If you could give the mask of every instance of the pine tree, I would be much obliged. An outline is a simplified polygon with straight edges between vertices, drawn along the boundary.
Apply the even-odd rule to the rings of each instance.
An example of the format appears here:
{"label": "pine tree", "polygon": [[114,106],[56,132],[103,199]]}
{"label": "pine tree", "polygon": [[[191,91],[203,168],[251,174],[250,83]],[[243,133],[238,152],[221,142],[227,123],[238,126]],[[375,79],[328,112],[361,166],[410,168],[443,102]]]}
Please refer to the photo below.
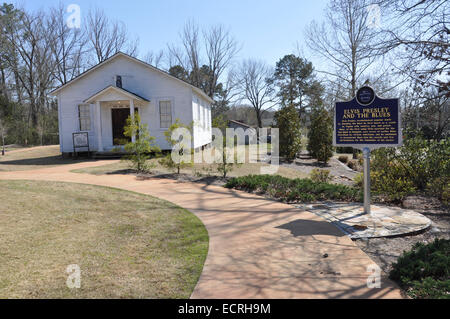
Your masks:
{"label": "pine tree", "polygon": [[278,92],[277,94],[283,106],[294,105],[299,114],[303,114],[310,105],[312,100],[317,96],[322,95],[324,88],[316,79],[312,63],[302,58],[292,54],[283,57],[277,62],[274,74],[271,80],[278,88]]}
{"label": "pine tree", "polygon": [[333,154],[333,125],[332,118],[329,112],[322,106],[313,107],[311,115],[311,126],[308,135],[309,140],[307,148],[311,156],[321,162],[327,163]]}
{"label": "pine tree", "polygon": [[301,128],[300,119],[297,111],[294,105],[290,105],[282,108],[276,112],[275,117],[276,122],[279,129],[280,143],[280,155],[285,157],[288,160],[293,160],[301,149]]}

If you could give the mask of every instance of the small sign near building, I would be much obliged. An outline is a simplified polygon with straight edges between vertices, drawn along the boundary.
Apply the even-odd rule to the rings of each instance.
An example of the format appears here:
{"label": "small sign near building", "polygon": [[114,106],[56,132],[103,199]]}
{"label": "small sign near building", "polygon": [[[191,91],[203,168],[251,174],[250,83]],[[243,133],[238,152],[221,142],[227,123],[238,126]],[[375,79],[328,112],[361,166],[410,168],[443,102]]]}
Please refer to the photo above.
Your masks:
{"label": "small sign near building", "polygon": [[372,88],[368,86],[363,86],[352,100],[347,102],[340,102],[336,103],[335,111],[334,132],[334,146],[339,147],[350,147],[361,149],[364,155],[364,208],[366,213],[370,213],[370,151],[382,147],[398,147],[403,145],[401,126],[401,121],[399,99],[383,99],[378,97]]}
{"label": "small sign near building", "polygon": [[73,147],[75,156],[77,154],[76,150],[82,148],[87,148],[88,153],[90,153],[89,139],[89,135],[88,132],[76,132],[78,133],[73,133]]}

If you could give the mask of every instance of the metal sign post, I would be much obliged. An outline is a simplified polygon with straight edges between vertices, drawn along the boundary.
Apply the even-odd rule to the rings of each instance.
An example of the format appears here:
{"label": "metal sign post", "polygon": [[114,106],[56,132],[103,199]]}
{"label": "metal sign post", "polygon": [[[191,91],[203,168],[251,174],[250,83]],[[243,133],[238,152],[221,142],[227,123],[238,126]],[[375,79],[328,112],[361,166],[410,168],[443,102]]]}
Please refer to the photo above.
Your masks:
{"label": "metal sign post", "polygon": [[371,214],[371,187],[370,166],[370,158],[371,152],[370,148],[367,147],[363,149],[364,163],[364,212],[367,214]]}
{"label": "metal sign post", "polygon": [[358,90],[355,98],[347,102],[337,102],[335,107],[334,136],[334,141],[333,145],[336,147],[351,147],[359,149],[363,151],[364,161],[364,212],[371,215],[371,200],[370,159],[372,150],[383,147],[398,147],[403,145],[401,130],[401,119],[398,99],[383,99],[378,97],[370,86],[365,86]]}

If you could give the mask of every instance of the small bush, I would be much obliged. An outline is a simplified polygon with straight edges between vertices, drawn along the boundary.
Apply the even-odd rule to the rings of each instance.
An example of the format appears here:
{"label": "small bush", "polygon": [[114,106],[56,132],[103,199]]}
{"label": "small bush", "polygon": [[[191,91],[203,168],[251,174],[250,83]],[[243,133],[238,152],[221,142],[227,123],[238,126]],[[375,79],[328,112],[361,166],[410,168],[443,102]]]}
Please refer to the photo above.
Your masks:
{"label": "small bush", "polygon": [[347,164],[350,169],[357,170],[357,162],[354,160],[349,160]]}
{"label": "small bush", "polygon": [[[415,189],[411,182],[403,178],[393,179],[390,178],[377,172],[371,171],[371,189],[373,193],[377,195],[385,201],[396,203],[400,203],[407,196],[415,193]],[[355,186],[363,190],[364,180],[364,174],[360,173],[354,177]]]}
{"label": "small bush", "polygon": [[401,287],[405,289],[412,298],[450,298],[450,240],[440,239],[436,239],[433,243],[426,245],[418,243],[413,247],[411,251],[404,253],[394,265],[389,277],[399,283]]}
{"label": "small bush", "polygon": [[447,184],[444,188],[442,195],[442,200],[445,205],[450,205],[450,184]]}
{"label": "small bush", "polygon": [[310,179],[291,179],[275,175],[248,175],[250,176],[239,177],[230,179],[224,187],[252,192],[256,192],[270,196],[270,197],[282,200],[286,202],[311,202],[325,200],[350,201],[362,201],[362,195],[361,191],[355,188],[342,185],[338,185],[321,182],[315,182]]}
{"label": "small bush", "polygon": [[419,299],[450,299],[449,295],[450,293],[450,280],[441,281],[439,280],[435,280],[429,277],[427,277],[421,281],[417,281],[411,282],[411,286],[409,294],[414,298]]}
{"label": "small bush", "polygon": [[362,154],[358,154],[357,157],[357,163],[360,165],[358,166],[363,166],[364,162],[364,156]]}
{"label": "small bush", "polygon": [[376,177],[372,184],[374,188],[387,193],[389,196],[391,191],[395,190],[400,196],[395,196],[400,199],[406,195],[413,193],[424,193],[429,195],[438,197],[445,202],[445,198],[450,182],[450,138],[440,141],[427,141],[419,136],[412,138],[406,139],[403,147],[396,149],[391,148],[387,149],[382,148],[374,152],[372,164],[372,171],[376,173]]}
{"label": "small bush", "polygon": [[338,160],[343,163],[346,164],[347,164],[349,160],[348,157],[349,156],[342,155],[340,156],[339,156]]}
{"label": "small bush", "polygon": [[[170,152],[163,158],[159,160],[159,164],[169,169],[170,170],[174,170],[180,175],[181,169],[193,166],[192,159],[192,151],[188,150],[182,146],[178,150],[178,154],[174,153],[180,157],[175,162]],[[189,126],[181,123],[179,119],[176,119],[175,123],[172,124],[164,134],[167,141],[171,147],[173,153],[175,151],[174,147],[183,139],[180,135],[177,140],[173,140],[173,136],[176,131],[180,129],[185,129],[188,131],[192,132],[192,125]]]}
{"label": "small bush", "polygon": [[275,113],[275,120],[279,129],[279,137],[280,155],[285,157],[288,160],[292,160],[296,158],[298,153],[301,151],[301,124],[297,109],[292,105],[288,105],[290,106],[283,107]]}
{"label": "small bush", "polygon": [[337,147],[336,149],[336,153],[341,154],[349,154],[353,153],[353,148],[351,147]]}
{"label": "small bush", "polygon": [[227,178],[228,174],[236,167],[243,165],[238,161],[237,154],[233,153],[233,149],[231,149],[227,148],[227,140],[225,136],[223,139],[223,150],[221,160],[216,166],[217,170],[221,175],[224,179]]}
{"label": "small bush", "polygon": [[150,154],[160,153],[160,148],[155,143],[155,137],[150,135],[147,124],[143,124],[138,113],[136,113],[133,117],[129,116],[126,121],[126,125],[124,128],[124,136],[125,136],[131,139],[134,135],[136,137],[135,141],[125,142],[124,150],[129,154],[123,158],[129,161],[131,167],[140,173],[148,171],[155,165],[149,163]]}
{"label": "small bush", "polygon": [[371,172],[371,184],[374,191],[384,196],[386,200],[397,203],[399,203],[407,196],[416,193],[416,189],[411,181],[404,177],[400,177],[393,179],[386,175],[384,175],[378,172]]}
{"label": "small bush", "polygon": [[332,180],[332,176],[330,176],[330,171],[328,170],[313,169],[310,175],[311,180],[315,182],[321,182],[326,183],[331,181]]}
{"label": "small bush", "polygon": [[308,140],[309,140],[307,148],[311,156],[316,159],[320,162],[327,163],[333,154],[333,122],[331,114],[322,106],[312,107],[311,118],[311,122],[310,129],[308,133]]}

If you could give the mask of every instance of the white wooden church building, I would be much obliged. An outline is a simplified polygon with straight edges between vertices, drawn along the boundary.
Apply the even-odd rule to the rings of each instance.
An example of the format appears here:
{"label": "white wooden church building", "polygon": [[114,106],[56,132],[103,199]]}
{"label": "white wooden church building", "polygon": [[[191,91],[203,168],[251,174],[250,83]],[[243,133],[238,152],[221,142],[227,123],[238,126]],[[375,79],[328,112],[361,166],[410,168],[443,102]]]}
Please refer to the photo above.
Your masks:
{"label": "white wooden church building", "polygon": [[192,147],[196,149],[211,143],[212,138],[211,119],[211,105],[213,101],[200,89],[144,62],[120,52],[83,73],[71,81],[53,91],[51,94],[57,97],[58,105],[60,147],[63,154],[68,154],[74,152],[74,136],[88,136],[90,151],[107,153],[117,148],[120,140],[124,138],[123,131],[126,119],[135,112],[139,113],[142,122],[147,124],[151,135],[156,138],[156,143],[164,150],[170,149],[164,135],[169,126],[177,119],[186,124],[194,123],[192,142]]}

